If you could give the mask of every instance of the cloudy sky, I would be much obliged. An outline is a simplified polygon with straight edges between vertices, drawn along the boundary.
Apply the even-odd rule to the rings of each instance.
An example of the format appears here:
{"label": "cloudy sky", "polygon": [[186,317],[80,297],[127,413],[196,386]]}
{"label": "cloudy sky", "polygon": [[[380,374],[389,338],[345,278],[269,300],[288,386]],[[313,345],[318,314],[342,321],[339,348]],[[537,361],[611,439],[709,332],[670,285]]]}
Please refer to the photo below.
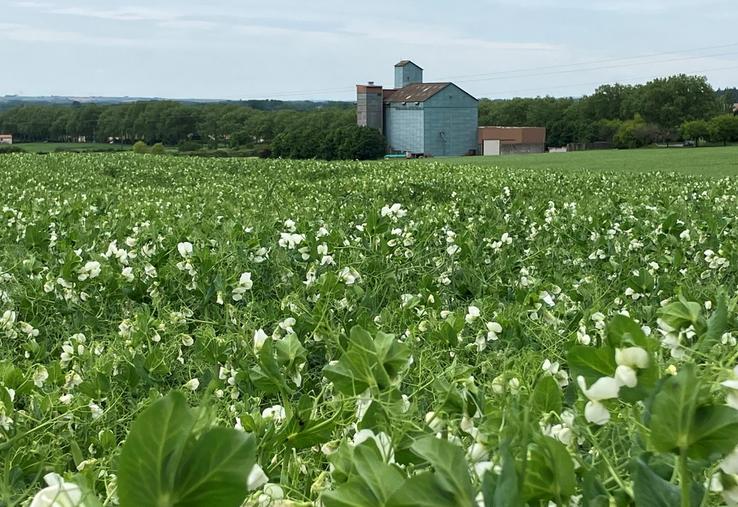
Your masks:
{"label": "cloudy sky", "polygon": [[391,87],[394,62],[410,58],[425,69],[426,81],[453,80],[477,97],[585,95],[604,82],[635,83],[679,72],[707,75],[714,87],[738,86],[738,13],[732,0],[377,0],[366,2],[343,0],[289,1],[215,0],[194,2],[190,0],[0,0],[0,94],[196,98],[353,99],[356,83],[373,80]]}

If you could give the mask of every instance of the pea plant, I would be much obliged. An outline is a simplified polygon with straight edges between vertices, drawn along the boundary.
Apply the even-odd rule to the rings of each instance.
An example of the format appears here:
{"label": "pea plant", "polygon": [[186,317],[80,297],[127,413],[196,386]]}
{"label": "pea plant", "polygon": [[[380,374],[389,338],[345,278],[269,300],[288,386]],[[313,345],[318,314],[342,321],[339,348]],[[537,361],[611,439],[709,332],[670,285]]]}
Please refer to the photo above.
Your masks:
{"label": "pea plant", "polygon": [[0,160],[0,181],[5,191],[0,220],[0,505],[65,506],[446,506],[599,505],[674,506],[738,505],[738,357],[736,181],[683,175],[562,171],[543,172],[441,164],[186,159],[115,154],[59,155],[7,155]]}

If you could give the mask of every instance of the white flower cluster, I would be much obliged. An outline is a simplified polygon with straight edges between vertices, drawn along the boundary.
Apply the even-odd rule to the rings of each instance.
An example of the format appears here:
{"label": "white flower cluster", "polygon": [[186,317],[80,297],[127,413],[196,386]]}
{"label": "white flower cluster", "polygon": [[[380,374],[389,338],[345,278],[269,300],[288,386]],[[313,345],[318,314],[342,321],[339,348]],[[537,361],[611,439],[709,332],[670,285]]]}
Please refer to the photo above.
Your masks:
{"label": "white flower cluster", "polygon": [[395,203],[391,205],[386,205],[381,209],[380,213],[382,217],[388,217],[394,222],[407,215],[407,210],[403,209],[400,203]]}
{"label": "white flower cluster", "polygon": [[587,421],[599,425],[605,425],[610,419],[609,411],[602,401],[618,398],[620,387],[637,387],[637,369],[643,369],[648,367],[650,360],[648,352],[641,347],[630,347],[616,350],[615,356],[617,367],[614,377],[601,377],[587,388],[585,377],[579,376],[577,380],[578,384],[584,395],[589,400],[585,406],[585,417]]}
{"label": "white flower cluster", "polygon": [[235,301],[241,301],[245,293],[253,288],[253,283],[250,272],[245,272],[240,275],[238,285],[233,289],[231,298]]}

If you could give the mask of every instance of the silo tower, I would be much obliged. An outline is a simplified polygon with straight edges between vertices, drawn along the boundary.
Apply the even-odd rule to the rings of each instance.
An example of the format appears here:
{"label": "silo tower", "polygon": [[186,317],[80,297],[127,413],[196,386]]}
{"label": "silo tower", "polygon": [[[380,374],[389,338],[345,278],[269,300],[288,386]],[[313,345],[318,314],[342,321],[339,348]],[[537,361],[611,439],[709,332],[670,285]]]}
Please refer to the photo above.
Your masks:
{"label": "silo tower", "polygon": [[395,65],[395,89],[400,89],[409,85],[423,83],[423,69],[412,62],[408,60],[403,60]]}
{"label": "silo tower", "polygon": [[384,110],[383,91],[382,86],[375,85],[374,82],[370,82],[366,85],[357,85],[357,125],[364,126],[376,129],[383,133],[384,128],[383,121]]}

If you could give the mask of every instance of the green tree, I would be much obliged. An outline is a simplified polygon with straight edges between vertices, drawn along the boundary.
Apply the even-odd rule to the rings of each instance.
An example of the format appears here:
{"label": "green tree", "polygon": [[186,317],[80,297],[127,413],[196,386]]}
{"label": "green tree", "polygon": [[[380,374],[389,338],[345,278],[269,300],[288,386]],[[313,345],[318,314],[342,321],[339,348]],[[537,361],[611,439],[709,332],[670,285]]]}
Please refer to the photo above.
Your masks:
{"label": "green tree", "polygon": [[711,141],[716,142],[722,142],[725,146],[729,142],[734,142],[738,141],[738,117],[731,115],[723,115],[712,118],[709,123],[709,136]]}
{"label": "green tree", "polygon": [[704,76],[689,76],[683,74],[651,81],[644,86],[640,92],[639,107],[639,112],[647,122],[656,124],[663,128],[676,130],[686,121],[701,119],[708,119],[719,112],[719,101],[717,95]]}
{"label": "green tree", "polygon": [[699,141],[702,139],[706,139],[710,135],[710,131],[708,122],[704,120],[692,120],[684,123],[681,128],[681,135],[686,140],[694,140],[696,145],[699,146]]}
{"label": "green tree", "polygon": [[133,146],[133,152],[138,154],[142,154],[149,153],[149,148],[145,142],[138,140]]}
{"label": "green tree", "polygon": [[161,143],[155,143],[151,148],[150,153],[156,155],[160,155],[164,154],[166,150],[165,149],[164,145]]}

